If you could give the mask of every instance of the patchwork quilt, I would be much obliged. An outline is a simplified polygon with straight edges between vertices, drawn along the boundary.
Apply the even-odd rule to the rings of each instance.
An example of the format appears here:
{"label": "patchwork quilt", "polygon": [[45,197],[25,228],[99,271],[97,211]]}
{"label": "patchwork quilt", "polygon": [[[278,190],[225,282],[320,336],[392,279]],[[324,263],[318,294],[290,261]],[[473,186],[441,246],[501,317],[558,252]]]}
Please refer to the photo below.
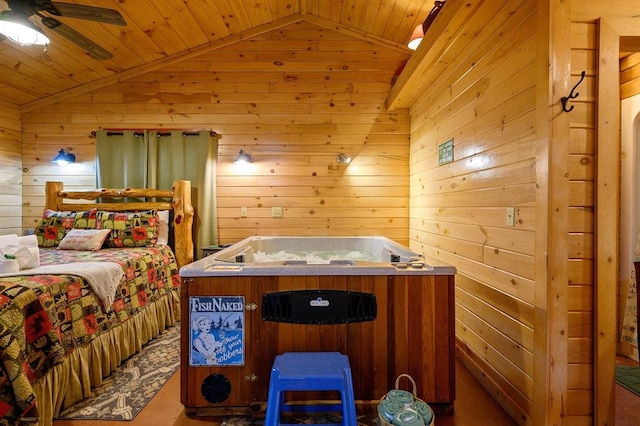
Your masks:
{"label": "patchwork quilt", "polygon": [[119,287],[111,310],[107,312],[82,278],[74,275],[45,275],[0,277],[0,425],[16,424],[19,419],[37,418],[36,400],[31,384],[44,375],[53,366],[63,361],[64,357],[79,347],[131,318],[147,306],[171,292],[178,291],[180,283],[177,264],[170,248],[163,245],[151,247],[105,249],[97,251],[82,251],[47,249],[40,249],[40,264],[57,264],[84,261],[117,262],[123,269],[125,276]]}

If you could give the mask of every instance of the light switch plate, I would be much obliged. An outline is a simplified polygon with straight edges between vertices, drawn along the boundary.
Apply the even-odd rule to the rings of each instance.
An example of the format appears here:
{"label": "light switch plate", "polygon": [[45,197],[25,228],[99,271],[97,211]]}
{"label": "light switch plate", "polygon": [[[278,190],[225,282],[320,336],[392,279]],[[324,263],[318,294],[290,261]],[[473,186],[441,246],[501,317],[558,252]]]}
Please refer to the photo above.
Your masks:
{"label": "light switch plate", "polygon": [[515,225],[515,208],[511,207],[507,207],[506,210],[506,226],[514,227]]}

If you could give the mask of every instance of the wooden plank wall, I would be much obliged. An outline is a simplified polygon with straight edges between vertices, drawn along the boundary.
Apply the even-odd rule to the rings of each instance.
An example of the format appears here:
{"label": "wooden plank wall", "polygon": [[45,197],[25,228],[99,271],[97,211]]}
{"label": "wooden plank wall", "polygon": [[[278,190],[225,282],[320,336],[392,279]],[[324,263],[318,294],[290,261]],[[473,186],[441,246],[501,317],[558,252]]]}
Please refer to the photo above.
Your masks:
{"label": "wooden plank wall", "polygon": [[621,88],[621,99],[624,99],[640,93],[640,52],[636,52],[620,60],[620,68],[621,74],[620,78]]}
{"label": "wooden plank wall", "polygon": [[[640,94],[640,52],[636,52],[624,57],[620,61],[620,69],[621,99],[628,98]],[[621,273],[621,277],[620,286],[618,294],[618,330],[622,330],[623,322],[625,313],[630,277],[630,271],[625,274]],[[638,347],[625,341],[618,341],[618,353],[633,359],[639,359]],[[627,150],[624,155],[629,156],[629,152]]]}
{"label": "wooden plank wall", "polygon": [[[456,331],[458,355],[490,392],[519,423],[530,423],[534,393],[534,283],[536,260],[536,219],[536,59],[537,37],[536,2],[513,0],[483,3],[456,33],[447,35],[452,41],[434,66],[447,66],[445,70],[411,108],[411,246],[426,254],[449,262],[457,267],[456,286]],[[438,146],[449,139],[454,139],[454,162],[439,166],[438,161]],[[506,220],[507,208],[515,208],[515,225],[508,227]]]}
{"label": "wooden plank wall", "polygon": [[16,106],[0,102],[0,235],[11,234],[22,235],[22,225],[21,221],[22,213],[22,145],[20,112]]}
{"label": "wooden plank wall", "polygon": [[[24,114],[25,203],[29,205],[24,214],[23,227],[33,228],[44,202],[43,182],[54,177],[73,187],[93,187],[95,172],[93,168],[94,140],[89,134],[98,128],[209,129],[220,134],[217,182],[220,243],[231,243],[250,235],[383,235],[408,245],[409,147],[409,110],[386,112],[385,101],[393,77],[409,57],[406,52],[383,46],[303,21],[219,49],[57,104],[53,107]],[[82,163],[77,169],[61,169],[47,162],[59,147],[70,148]],[[248,170],[238,170],[232,162],[241,148],[252,155],[253,162]],[[336,164],[336,155],[343,152],[354,159],[348,166]],[[283,207],[284,218],[271,218],[271,207]],[[241,207],[247,207],[247,217],[240,217]]]}
{"label": "wooden plank wall", "polygon": [[569,324],[568,339],[568,396],[567,405],[568,415],[588,423],[593,421],[594,409],[593,389],[594,319],[594,216],[596,127],[595,122],[595,115],[597,60],[597,26],[595,22],[572,22],[571,27],[571,67],[572,83],[577,85],[582,71],[586,71],[586,77],[577,90],[580,95],[570,103],[575,108],[569,113],[570,121],[570,160],[569,177],[570,181],[569,260]]}

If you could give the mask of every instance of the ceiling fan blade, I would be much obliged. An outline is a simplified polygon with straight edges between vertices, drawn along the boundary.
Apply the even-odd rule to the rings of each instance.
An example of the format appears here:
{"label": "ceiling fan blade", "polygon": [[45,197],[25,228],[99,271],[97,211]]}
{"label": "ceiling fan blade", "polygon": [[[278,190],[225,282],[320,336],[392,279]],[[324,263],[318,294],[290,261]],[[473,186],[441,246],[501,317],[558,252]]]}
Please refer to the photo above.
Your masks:
{"label": "ceiling fan blade", "polygon": [[90,6],[76,4],[51,1],[43,1],[39,9],[52,15],[57,16],[75,18],[89,20],[109,24],[125,26],[126,22],[122,16],[117,10],[105,8]]}
{"label": "ceiling fan blade", "polygon": [[53,18],[47,17],[42,17],[41,21],[43,25],[69,40],[83,49],[92,57],[99,60],[106,60],[113,57],[112,53],[106,50],[70,27],[63,24],[59,21]]}

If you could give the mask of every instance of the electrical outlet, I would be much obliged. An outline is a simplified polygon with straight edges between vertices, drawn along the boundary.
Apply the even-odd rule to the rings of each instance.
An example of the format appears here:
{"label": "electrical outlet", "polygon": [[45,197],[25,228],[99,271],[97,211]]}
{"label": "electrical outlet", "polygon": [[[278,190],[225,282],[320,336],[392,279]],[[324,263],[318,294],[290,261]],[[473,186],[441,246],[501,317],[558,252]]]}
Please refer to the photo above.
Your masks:
{"label": "electrical outlet", "polygon": [[282,218],[283,216],[283,211],[282,207],[272,207],[272,217],[275,218]]}
{"label": "electrical outlet", "polygon": [[514,227],[515,225],[515,208],[511,207],[507,207],[506,210],[506,226]]}
{"label": "electrical outlet", "polygon": [[247,207],[241,207],[240,210],[240,216],[243,217],[247,217]]}

